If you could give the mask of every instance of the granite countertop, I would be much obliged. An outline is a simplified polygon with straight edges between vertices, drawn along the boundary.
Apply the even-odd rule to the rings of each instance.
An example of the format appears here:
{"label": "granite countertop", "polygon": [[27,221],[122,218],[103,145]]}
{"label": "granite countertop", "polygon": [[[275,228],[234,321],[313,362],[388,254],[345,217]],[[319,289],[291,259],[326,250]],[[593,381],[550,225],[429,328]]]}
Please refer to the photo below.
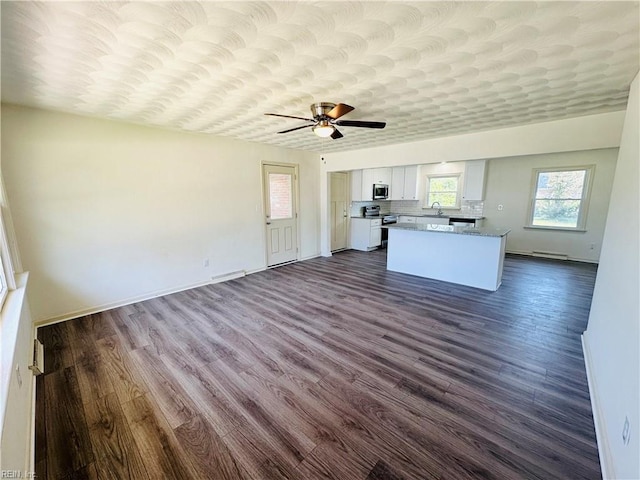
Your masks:
{"label": "granite countertop", "polygon": [[435,232],[478,236],[501,237],[506,236],[510,231],[510,229],[502,228],[480,228],[461,226],[455,226],[436,224],[399,223],[384,225],[381,228],[408,230],[414,231]]}
{"label": "granite countertop", "polygon": [[464,219],[475,220],[484,219],[484,216],[457,215],[451,215],[421,214],[416,214],[394,213],[385,213],[378,216],[372,216],[366,217],[362,215],[351,215],[350,218],[363,218],[372,219],[381,218],[387,215],[417,217],[441,218]]}
{"label": "granite countertop", "polygon": [[476,220],[486,218],[483,216],[479,216],[456,214],[445,214],[441,215],[433,214],[415,214],[397,213],[393,213],[393,215],[399,216],[422,217],[437,218],[472,219]]}

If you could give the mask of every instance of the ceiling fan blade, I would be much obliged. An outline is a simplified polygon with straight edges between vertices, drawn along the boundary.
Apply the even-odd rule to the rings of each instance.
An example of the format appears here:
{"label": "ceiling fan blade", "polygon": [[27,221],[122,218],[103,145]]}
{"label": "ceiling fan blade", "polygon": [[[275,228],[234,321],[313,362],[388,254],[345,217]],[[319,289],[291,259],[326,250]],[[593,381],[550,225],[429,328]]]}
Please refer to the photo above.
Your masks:
{"label": "ceiling fan blade", "polygon": [[343,137],[343,136],[336,128],[332,134],[331,133],[331,138],[334,139],[338,139]]}
{"label": "ceiling fan blade", "polygon": [[314,123],[311,123],[313,124],[304,125],[289,129],[282,131],[276,132],[279,134],[287,133],[304,128],[310,127],[314,125]]}
{"label": "ceiling fan blade", "polygon": [[331,118],[335,120],[352,111],[355,108],[346,104],[339,103],[328,112],[326,116]]}
{"label": "ceiling fan blade", "polygon": [[386,126],[386,122],[361,121],[353,120],[339,120],[334,123],[339,126],[358,127],[370,128],[381,129]]}
{"label": "ceiling fan blade", "polygon": [[284,115],[280,114],[269,113],[265,113],[264,115],[275,116],[280,117],[289,118],[307,121],[313,122],[316,120],[312,119],[303,117]]}

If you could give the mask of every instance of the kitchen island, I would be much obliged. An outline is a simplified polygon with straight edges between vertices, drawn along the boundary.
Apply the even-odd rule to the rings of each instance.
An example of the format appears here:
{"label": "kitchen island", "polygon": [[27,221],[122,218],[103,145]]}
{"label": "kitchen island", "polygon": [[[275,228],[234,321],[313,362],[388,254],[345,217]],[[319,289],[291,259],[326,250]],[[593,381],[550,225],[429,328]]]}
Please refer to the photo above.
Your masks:
{"label": "kitchen island", "polygon": [[384,227],[389,229],[387,252],[387,270],[465,285],[492,291],[498,290],[501,282],[508,229],[478,228],[433,224],[397,223]]}

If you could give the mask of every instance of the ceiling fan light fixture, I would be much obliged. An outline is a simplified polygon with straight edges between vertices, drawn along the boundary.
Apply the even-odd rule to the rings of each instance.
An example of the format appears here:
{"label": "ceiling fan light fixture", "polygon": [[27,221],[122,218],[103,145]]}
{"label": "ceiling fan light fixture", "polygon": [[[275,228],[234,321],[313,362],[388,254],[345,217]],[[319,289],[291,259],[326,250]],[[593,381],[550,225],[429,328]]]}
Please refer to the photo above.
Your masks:
{"label": "ceiling fan light fixture", "polygon": [[313,127],[313,131],[318,137],[325,138],[329,137],[334,133],[335,129],[334,125],[328,124],[322,124],[322,123]]}

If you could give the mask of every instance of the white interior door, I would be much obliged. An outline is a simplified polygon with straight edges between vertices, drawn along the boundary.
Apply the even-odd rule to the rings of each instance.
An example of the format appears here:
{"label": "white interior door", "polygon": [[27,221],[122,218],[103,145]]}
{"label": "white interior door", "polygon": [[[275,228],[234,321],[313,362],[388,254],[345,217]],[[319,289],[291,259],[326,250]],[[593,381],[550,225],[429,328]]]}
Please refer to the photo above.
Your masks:
{"label": "white interior door", "polygon": [[263,175],[265,198],[265,206],[267,250],[267,267],[297,260],[298,250],[296,197],[297,183],[296,170],[295,166],[270,165],[263,165]]}
{"label": "white interior door", "polygon": [[347,224],[348,218],[347,214],[348,184],[348,174],[340,172],[331,172],[330,177],[331,233],[331,251],[334,251],[347,248],[347,233],[348,235]]}

